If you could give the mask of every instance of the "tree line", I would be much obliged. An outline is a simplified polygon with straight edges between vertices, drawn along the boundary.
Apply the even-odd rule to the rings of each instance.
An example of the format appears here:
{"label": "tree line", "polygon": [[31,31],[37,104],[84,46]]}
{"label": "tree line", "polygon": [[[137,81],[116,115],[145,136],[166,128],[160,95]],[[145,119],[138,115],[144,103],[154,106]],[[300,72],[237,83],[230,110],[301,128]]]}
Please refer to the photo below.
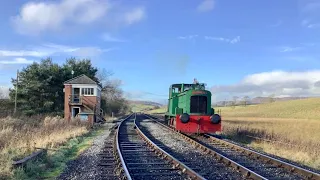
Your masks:
{"label": "tree line", "polygon": [[[54,114],[63,116],[64,106],[64,94],[63,90],[64,86],[64,82],[74,77],[84,74],[102,86],[101,97],[101,107],[107,114],[111,115],[112,111],[116,115],[123,114],[130,110],[128,104],[123,96],[123,92],[120,87],[120,83],[115,81],[109,80],[113,73],[104,69],[99,69],[93,66],[90,59],[81,59],[69,58],[61,65],[53,62],[51,58],[41,59],[40,63],[35,62],[22,69],[19,74],[18,78],[12,78],[11,81],[14,87],[9,90],[10,108],[12,108],[12,103],[14,103],[16,94],[16,87],[18,84],[17,99],[17,110],[18,114],[28,115],[45,114]],[[72,75],[72,70],[75,73]]]}
{"label": "tree line", "polygon": [[[249,96],[245,96],[241,97],[237,96],[233,96],[232,99],[233,100],[227,101],[223,101],[223,104],[220,103],[220,106],[230,106],[234,108],[235,106],[239,105],[243,106],[247,106],[251,104],[251,100]],[[275,102],[276,98],[275,100],[275,95],[273,94],[269,95],[271,96],[266,97],[266,101],[270,103],[271,103]]]}

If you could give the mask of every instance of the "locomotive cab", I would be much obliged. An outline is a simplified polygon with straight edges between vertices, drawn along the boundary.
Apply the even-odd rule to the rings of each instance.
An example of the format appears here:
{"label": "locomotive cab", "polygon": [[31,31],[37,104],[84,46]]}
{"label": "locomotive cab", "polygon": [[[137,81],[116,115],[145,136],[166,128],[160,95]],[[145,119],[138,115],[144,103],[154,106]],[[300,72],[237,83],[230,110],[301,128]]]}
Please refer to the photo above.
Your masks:
{"label": "locomotive cab", "polygon": [[216,114],[214,110],[211,106],[211,92],[205,89],[205,83],[196,83],[194,84],[172,84],[169,89],[169,98],[167,110],[165,117],[168,125],[172,126],[178,130],[183,132],[196,133],[213,133],[221,130],[221,119],[220,115]]}

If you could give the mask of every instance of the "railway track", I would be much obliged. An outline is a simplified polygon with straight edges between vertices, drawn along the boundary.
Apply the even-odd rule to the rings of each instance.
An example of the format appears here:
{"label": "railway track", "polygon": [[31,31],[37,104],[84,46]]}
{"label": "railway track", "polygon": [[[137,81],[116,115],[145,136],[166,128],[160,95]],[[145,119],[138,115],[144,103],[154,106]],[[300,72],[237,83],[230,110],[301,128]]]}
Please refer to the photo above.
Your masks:
{"label": "railway track", "polygon": [[173,157],[160,148],[161,147],[152,142],[149,138],[142,133],[139,128],[135,126],[136,113],[122,121],[119,125],[115,140],[116,160],[118,162],[116,171],[118,172],[118,176],[122,179],[137,179],[141,180],[146,179],[150,180],[155,179],[204,179],[203,177],[196,173],[184,164]]}
{"label": "railway track", "polygon": [[176,133],[170,129],[163,127],[159,126],[156,122],[147,118],[140,116],[138,121],[137,126],[155,142],[162,145],[163,149],[182,162],[189,165],[189,167],[207,179],[246,179],[241,173],[233,171],[234,169],[225,165],[211,154],[206,153],[200,149],[196,148],[190,143],[181,138],[178,133]]}
{"label": "railway track", "polygon": [[196,139],[208,147],[221,154],[236,162],[240,162],[241,165],[256,172],[267,179],[271,179],[275,177],[278,177],[282,179],[320,179],[320,174],[311,171],[297,166],[277,159],[257,152],[249,149],[217,138],[211,135],[207,134],[202,136],[192,136]]}
{"label": "railway track", "polygon": [[[212,154],[227,165],[231,166],[237,171],[239,171],[248,178],[259,179],[311,179],[320,180],[320,174],[308,170],[283,161],[277,159],[257,152],[235,144],[214,137],[210,135],[198,136],[190,136],[185,134],[179,133],[175,131],[181,137],[189,142],[195,146],[200,148],[207,153]],[[147,115],[147,116],[155,121],[162,126],[173,130],[172,128],[156,120],[157,118],[152,117]]]}
{"label": "railway track", "polygon": [[115,136],[116,129],[112,129],[108,138],[105,140],[103,149],[101,153],[99,154],[98,155],[100,160],[98,165],[100,173],[101,176],[100,179],[109,180],[113,180],[118,178],[116,170],[117,170],[117,163],[115,153],[116,153],[116,149],[115,142],[112,137],[116,137]]}

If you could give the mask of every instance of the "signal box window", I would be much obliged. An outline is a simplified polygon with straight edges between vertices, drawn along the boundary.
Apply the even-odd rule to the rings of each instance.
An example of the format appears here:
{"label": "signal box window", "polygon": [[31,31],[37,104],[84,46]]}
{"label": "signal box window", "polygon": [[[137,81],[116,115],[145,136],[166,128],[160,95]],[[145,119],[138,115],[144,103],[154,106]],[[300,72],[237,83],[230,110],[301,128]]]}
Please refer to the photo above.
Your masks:
{"label": "signal box window", "polygon": [[190,109],[190,113],[199,113],[206,114],[207,112],[207,97],[205,96],[191,96]]}
{"label": "signal box window", "polygon": [[82,88],[82,95],[94,95],[94,88]]}

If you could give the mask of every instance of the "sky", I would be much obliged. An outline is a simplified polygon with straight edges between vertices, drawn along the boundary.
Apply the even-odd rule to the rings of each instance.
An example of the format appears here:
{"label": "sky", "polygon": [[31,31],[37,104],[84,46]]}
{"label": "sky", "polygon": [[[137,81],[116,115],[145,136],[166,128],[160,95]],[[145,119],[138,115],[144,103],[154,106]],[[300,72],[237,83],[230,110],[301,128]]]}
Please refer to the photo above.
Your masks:
{"label": "sky", "polygon": [[320,92],[320,0],[270,0],[266,1],[248,0],[237,1],[233,0],[177,0],[173,1],[155,0],[150,1],[144,0],[119,1],[113,0],[68,0],[42,1],[13,0],[9,1],[0,1],[0,85],[3,91],[11,86],[10,81],[15,75],[17,70],[48,57],[60,64],[70,57],[83,58],[90,58],[94,66],[114,72],[112,79],[121,80],[125,96],[130,99],[162,101],[167,99],[169,86],[174,83],[192,83],[195,77],[199,81],[207,84],[207,89],[213,93],[212,98],[213,102],[230,99],[234,96],[247,96],[251,97],[275,95],[279,97],[296,96],[318,96]]}

